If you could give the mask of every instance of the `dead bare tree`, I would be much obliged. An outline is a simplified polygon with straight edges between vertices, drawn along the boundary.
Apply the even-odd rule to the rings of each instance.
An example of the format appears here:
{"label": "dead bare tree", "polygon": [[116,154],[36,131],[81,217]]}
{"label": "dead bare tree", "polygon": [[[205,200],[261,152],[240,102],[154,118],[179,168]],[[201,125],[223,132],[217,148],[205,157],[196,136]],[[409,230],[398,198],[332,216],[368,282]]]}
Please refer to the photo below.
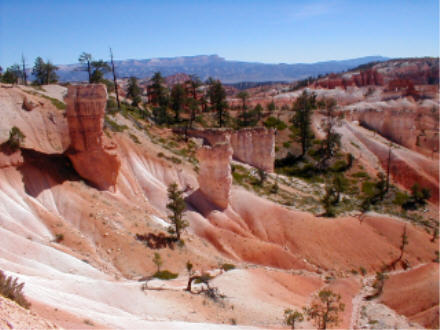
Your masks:
{"label": "dead bare tree", "polygon": [[22,59],[22,81],[24,85],[27,85],[27,78],[26,67],[24,55],[22,53],[21,61]]}
{"label": "dead bare tree", "polygon": [[111,47],[110,49],[110,53],[112,69],[114,85],[115,87],[115,91],[118,108],[119,111],[121,109],[120,106],[119,96],[118,89],[117,79],[115,69],[113,57],[113,53]]}
{"label": "dead bare tree", "polygon": [[386,185],[385,192],[386,194],[389,190],[390,173],[392,158],[392,143],[390,143],[389,146],[387,162],[387,170]]}

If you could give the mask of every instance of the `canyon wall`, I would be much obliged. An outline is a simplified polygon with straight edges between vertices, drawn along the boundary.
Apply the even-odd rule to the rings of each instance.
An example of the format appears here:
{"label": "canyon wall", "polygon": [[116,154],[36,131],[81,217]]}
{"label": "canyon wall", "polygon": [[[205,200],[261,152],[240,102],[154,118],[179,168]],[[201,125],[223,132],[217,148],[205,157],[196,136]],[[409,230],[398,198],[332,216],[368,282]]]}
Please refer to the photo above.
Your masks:
{"label": "canyon wall", "polygon": [[[218,143],[230,143],[233,151],[233,158],[244,163],[254,166],[267,172],[274,172],[275,150],[275,129],[260,128],[247,128],[236,131],[229,129],[187,129],[186,134],[191,137],[202,138],[207,145],[214,146]],[[174,133],[184,134],[184,129],[175,129]]]}
{"label": "canyon wall", "polygon": [[199,171],[198,175],[199,189],[208,200],[220,208],[223,209],[227,208],[229,201],[232,182],[231,168],[230,163],[232,159],[232,155],[233,151],[229,143],[220,143],[213,146],[203,146],[197,150],[197,158],[199,162]]}
{"label": "canyon wall", "polygon": [[116,146],[103,136],[103,125],[107,95],[104,84],[90,84],[88,85],[74,85],[68,87],[68,93],[65,99],[67,106],[67,118],[71,143],[67,153],[79,175],[101,189],[105,190],[115,186],[120,165],[120,161],[115,152]]}
{"label": "canyon wall", "polygon": [[[324,78],[319,79],[311,85],[315,88],[322,88],[333,89],[337,87],[344,88],[351,86],[363,87],[364,86],[379,86],[392,85],[399,81],[401,83],[406,80],[406,86],[409,83],[414,85],[439,84],[439,66],[438,59],[432,58],[422,58],[420,59],[414,59],[394,60],[378,63],[369,68],[361,69],[357,71],[339,74],[331,74]],[[416,91],[409,88],[407,93],[411,94]]]}
{"label": "canyon wall", "polygon": [[351,115],[354,120],[358,120],[361,125],[373,130],[385,137],[412,150],[419,152],[433,158],[438,158],[439,154],[439,122],[435,113],[430,112],[430,110],[418,109],[417,111],[405,110],[390,110],[386,111],[382,110],[371,109],[362,111],[354,112]]}
{"label": "canyon wall", "polygon": [[[439,181],[438,163],[412,152],[401,149],[393,149],[392,154],[392,159],[390,169],[390,174],[394,181],[409,190],[416,183],[423,187],[428,188],[431,192],[431,196],[430,201],[438,205],[439,201]],[[382,143],[363,134],[360,130],[351,125],[350,130],[359,140],[363,144],[376,156],[385,172],[388,164],[388,157],[389,147]]]}

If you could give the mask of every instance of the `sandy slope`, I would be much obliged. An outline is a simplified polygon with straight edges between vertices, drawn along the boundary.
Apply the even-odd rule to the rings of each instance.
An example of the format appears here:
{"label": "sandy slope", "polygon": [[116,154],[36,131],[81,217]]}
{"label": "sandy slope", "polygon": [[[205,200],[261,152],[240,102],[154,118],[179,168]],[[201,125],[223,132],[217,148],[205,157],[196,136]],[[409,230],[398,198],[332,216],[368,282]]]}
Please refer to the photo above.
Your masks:
{"label": "sandy slope", "polygon": [[[398,312],[406,316],[410,319],[426,327],[435,328],[439,327],[439,269],[438,264],[431,263],[416,269],[390,276],[388,280],[385,281],[384,292],[381,298],[382,302]],[[407,303],[411,300],[411,304]]]}
{"label": "sandy slope", "polygon": [[[88,327],[88,320],[98,327],[123,328],[215,328],[234,323],[263,327],[281,326],[283,310],[288,307],[300,308],[309,303],[314,293],[327,286],[340,293],[347,306],[341,325],[347,328],[351,321],[351,302],[360,289],[359,280],[349,272],[362,266],[372,273],[398,256],[403,221],[376,215],[365,216],[362,221],[352,217],[333,219],[318,218],[304,212],[293,211],[259,197],[240,188],[233,188],[230,206],[224,211],[215,209],[199,194],[195,171],[189,163],[177,166],[158,156],[158,152],[169,153],[161,147],[151,142],[144,132],[137,130],[125,119],[118,117],[118,121],[129,126],[129,132],[138,136],[143,143],[137,145],[124,133],[112,134],[122,161],[116,192],[99,191],[86,184],[68,165],[67,159],[58,153],[64,137],[57,134],[59,128],[49,125],[43,126],[52,136],[32,126],[34,122],[40,124],[59,110],[44,106],[34,109],[27,121],[21,107],[10,102],[11,96],[22,102],[23,93],[0,89],[0,100],[10,112],[6,117],[25,123],[22,127],[30,138],[23,153],[24,164],[0,168],[0,269],[26,283],[24,292],[33,303],[33,311],[61,326],[69,328]],[[160,291],[152,290],[142,291],[138,279],[154,272],[153,251],[135,239],[136,233],[163,232],[166,221],[166,188],[170,182],[177,182],[186,192],[188,207],[185,215],[191,225],[184,237],[186,243],[183,248],[160,250],[165,268],[180,274],[177,280],[167,283],[152,283],[166,288]],[[224,262],[236,263],[238,269],[220,275],[212,281],[226,297],[220,304],[201,296],[183,292],[186,283],[185,262],[190,259],[199,271],[214,269]],[[430,236],[415,226],[407,225],[409,241],[405,255],[411,265],[429,262],[438,246],[429,242]],[[62,234],[64,238],[60,243],[54,242],[55,234]],[[310,327],[311,323],[304,322],[300,327]]]}

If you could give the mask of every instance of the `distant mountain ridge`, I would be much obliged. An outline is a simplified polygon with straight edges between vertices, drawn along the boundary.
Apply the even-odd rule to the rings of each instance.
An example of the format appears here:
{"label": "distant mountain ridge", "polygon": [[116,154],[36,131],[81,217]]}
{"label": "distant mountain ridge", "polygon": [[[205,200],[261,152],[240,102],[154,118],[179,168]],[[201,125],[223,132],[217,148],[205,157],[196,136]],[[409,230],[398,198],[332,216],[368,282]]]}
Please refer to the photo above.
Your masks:
{"label": "distant mountain ridge", "polygon": [[[227,60],[217,55],[198,55],[196,56],[186,56],[167,58],[158,58],[139,60],[131,59],[119,61],[115,61],[118,78],[122,78],[133,76],[140,78],[146,78],[152,76],[154,72],[160,71],[164,77],[165,76],[181,73],[198,75],[203,80],[212,77],[220,80],[225,83],[250,82],[281,81],[288,82],[322,74],[342,72],[363,64],[388,60],[388,58],[380,56],[370,56],[352,59],[336,61],[330,61],[311,63],[304,63],[288,64],[284,63],[276,64],[270,64],[254,62],[234,61]],[[58,75],[61,81],[83,81],[87,79],[86,73],[82,71],[78,71],[79,64],[72,64],[68,65],[59,65]]]}

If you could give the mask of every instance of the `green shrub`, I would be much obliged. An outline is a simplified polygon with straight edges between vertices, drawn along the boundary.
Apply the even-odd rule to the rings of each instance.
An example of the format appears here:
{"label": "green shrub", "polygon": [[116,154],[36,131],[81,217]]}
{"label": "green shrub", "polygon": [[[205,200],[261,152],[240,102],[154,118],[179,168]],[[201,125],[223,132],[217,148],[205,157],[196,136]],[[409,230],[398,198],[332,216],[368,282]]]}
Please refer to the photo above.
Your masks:
{"label": "green shrub", "polygon": [[367,271],[362,265],[359,269],[360,273],[364,276],[367,274]]}
{"label": "green shrub", "polygon": [[167,270],[162,270],[164,271],[158,271],[152,276],[155,278],[157,278],[163,280],[169,280],[174,279],[178,277],[178,275],[177,273],[173,273]]}
{"label": "green shrub", "polygon": [[15,127],[12,127],[9,133],[9,138],[7,142],[7,145],[13,150],[17,150],[22,144],[24,142],[25,136],[18,127],[14,126]]}
{"label": "green shrub", "polygon": [[24,308],[29,309],[31,304],[28,302],[23,294],[22,290],[24,286],[24,283],[18,283],[18,279],[11,276],[6,276],[0,269],[0,294],[6,298],[14,301]]}
{"label": "green shrub", "polygon": [[109,127],[113,132],[122,132],[126,129],[128,129],[129,128],[125,125],[120,125],[111,119],[106,114],[105,119],[105,126]]}
{"label": "green shrub", "polygon": [[376,193],[376,183],[371,181],[364,181],[362,185],[362,192],[368,196],[374,196]]}
{"label": "green shrub", "polygon": [[63,241],[64,240],[64,236],[63,234],[59,234],[59,233],[55,235],[55,242],[59,243]]}
{"label": "green shrub", "polygon": [[265,127],[270,128],[275,128],[280,131],[281,131],[288,127],[287,126],[283,121],[275,117],[271,116],[272,117],[267,118],[263,123]]}
{"label": "green shrub", "polygon": [[331,166],[331,170],[335,172],[342,172],[348,169],[349,165],[346,161],[342,160],[338,160]]}
{"label": "green shrub", "polygon": [[227,263],[225,263],[221,266],[221,270],[222,269],[225,271],[227,271],[235,269],[236,267],[235,265]]}
{"label": "green shrub", "polygon": [[393,202],[395,204],[401,206],[405,204],[409,199],[409,195],[407,193],[398,191],[399,192],[396,192]]}
{"label": "green shrub", "polygon": [[369,174],[363,171],[359,171],[359,172],[354,173],[350,176],[357,178],[370,178]]}
{"label": "green shrub", "polygon": [[59,100],[58,99],[47,96],[48,95],[38,94],[45,98],[51,101],[51,102],[57,109],[61,110],[65,110],[66,108],[66,104]]}

